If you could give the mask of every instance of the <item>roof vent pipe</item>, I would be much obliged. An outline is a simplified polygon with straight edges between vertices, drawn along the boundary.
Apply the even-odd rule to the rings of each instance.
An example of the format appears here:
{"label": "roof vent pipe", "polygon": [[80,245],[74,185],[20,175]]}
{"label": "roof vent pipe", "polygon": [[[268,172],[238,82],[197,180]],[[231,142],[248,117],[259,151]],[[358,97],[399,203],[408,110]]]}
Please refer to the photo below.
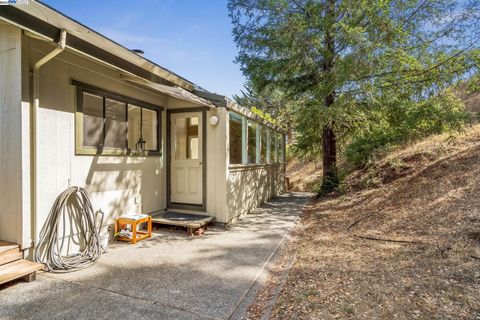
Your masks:
{"label": "roof vent pipe", "polygon": [[138,55],[139,55],[143,56],[145,52],[143,50],[139,49],[132,49],[131,51],[137,54]]}

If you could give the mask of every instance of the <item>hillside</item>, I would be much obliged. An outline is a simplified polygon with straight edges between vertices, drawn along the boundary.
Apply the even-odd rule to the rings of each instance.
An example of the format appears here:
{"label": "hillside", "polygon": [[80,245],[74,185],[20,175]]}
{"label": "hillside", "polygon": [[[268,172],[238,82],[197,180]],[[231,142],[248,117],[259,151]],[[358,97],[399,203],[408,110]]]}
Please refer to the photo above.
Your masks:
{"label": "hillside", "polygon": [[457,93],[458,97],[464,102],[465,106],[465,110],[471,114],[471,118],[475,120],[476,122],[480,122],[480,92],[471,93],[467,93],[466,90],[466,85],[462,85],[458,90]]}
{"label": "hillside", "polygon": [[[315,200],[304,214],[302,222],[278,267],[281,271],[288,263],[288,255],[297,254],[272,313],[273,318],[300,319],[361,318],[365,319],[458,318],[469,319],[480,318],[480,125],[475,125],[453,140],[445,135],[436,136],[392,153],[369,167],[352,173],[345,179],[346,191],[342,194]],[[279,272],[271,278],[251,311],[254,316],[262,313],[262,304],[272,296],[269,288],[280,282],[283,273]]]}

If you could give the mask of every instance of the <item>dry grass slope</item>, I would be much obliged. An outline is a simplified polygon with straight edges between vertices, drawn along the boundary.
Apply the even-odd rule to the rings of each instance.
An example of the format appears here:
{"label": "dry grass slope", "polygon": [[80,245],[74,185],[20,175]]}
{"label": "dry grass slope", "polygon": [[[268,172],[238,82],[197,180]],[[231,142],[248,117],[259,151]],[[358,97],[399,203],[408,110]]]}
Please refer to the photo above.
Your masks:
{"label": "dry grass slope", "polygon": [[321,180],[322,174],[322,166],[321,162],[316,162],[308,160],[301,160],[294,158],[288,162],[286,170],[288,176],[290,180],[290,187],[292,191],[303,192],[308,191],[312,191],[315,187]]}
{"label": "dry grass slope", "polygon": [[476,125],[452,142],[446,135],[436,136],[393,153],[369,167],[351,174],[346,181],[347,189],[344,194],[314,201],[304,215],[302,227],[292,244],[297,250],[296,258],[273,312],[273,318],[288,319],[394,319],[431,318],[480,319],[480,125]]}

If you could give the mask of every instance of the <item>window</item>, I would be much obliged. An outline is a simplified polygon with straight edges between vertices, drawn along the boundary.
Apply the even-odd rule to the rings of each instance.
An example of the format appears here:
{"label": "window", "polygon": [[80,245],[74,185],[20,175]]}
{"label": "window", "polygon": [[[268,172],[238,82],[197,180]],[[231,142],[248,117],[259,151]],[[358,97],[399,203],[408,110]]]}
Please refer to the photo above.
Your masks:
{"label": "window", "polygon": [[248,143],[247,150],[248,158],[247,163],[252,164],[257,163],[257,129],[258,125],[254,122],[250,121],[248,121]]}
{"label": "window", "polygon": [[150,151],[154,151],[158,150],[158,137],[157,133],[158,121],[158,112],[156,111],[128,104],[128,149],[138,151],[146,150]]}
{"label": "window", "polygon": [[161,108],[97,89],[87,87],[77,85],[77,146],[76,151],[80,154],[95,154],[118,155],[132,154],[151,155],[159,154],[159,120]]}
{"label": "window", "polygon": [[121,102],[109,99],[104,99],[105,103],[104,112],[105,116],[104,135],[104,142],[103,147],[112,148],[123,149],[127,148],[127,118],[126,103]]}
{"label": "window", "polygon": [[278,161],[278,153],[277,140],[277,136],[276,132],[272,131],[271,130],[270,139],[270,152],[271,158],[270,156],[271,162],[272,163],[277,163]]}
{"label": "window", "polygon": [[98,96],[87,93],[83,93],[83,145],[89,147],[97,147],[103,143],[104,120],[103,109],[103,97]]}
{"label": "window", "polygon": [[267,139],[268,135],[267,134],[267,127],[263,126],[259,129],[261,129],[260,136],[260,163],[265,164],[263,163],[267,163],[267,144],[268,146]]}
{"label": "window", "polygon": [[283,163],[285,159],[284,160],[284,156],[285,138],[283,134],[278,134],[278,145],[279,149],[278,162]]}
{"label": "window", "polygon": [[242,164],[242,118],[240,115],[233,113],[229,113],[229,144],[230,160],[230,164]]}
{"label": "window", "polygon": [[142,108],[142,138],[146,144],[145,149],[148,150],[155,150],[155,151],[159,150],[158,133],[158,126],[159,126],[158,122],[159,118],[158,115],[158,111]]}
{"label": "window", "polygon": [[174,138],[175,154],[175,159],[178,160],[199,160],[199,141],[198,137],[199,123],[199,117],[191,117],[189,118],[179,118],[175,119],[175,126],[174,130],[175,134]]}
{"label": "window", "polygon": [[230,164],[265,164],[278,163],[283,156],[283,152],[278,144],[282,143],[282,135],[267,127],[236,113],[230,111],[229,116],[229,142],[230,157],[229,155]]}

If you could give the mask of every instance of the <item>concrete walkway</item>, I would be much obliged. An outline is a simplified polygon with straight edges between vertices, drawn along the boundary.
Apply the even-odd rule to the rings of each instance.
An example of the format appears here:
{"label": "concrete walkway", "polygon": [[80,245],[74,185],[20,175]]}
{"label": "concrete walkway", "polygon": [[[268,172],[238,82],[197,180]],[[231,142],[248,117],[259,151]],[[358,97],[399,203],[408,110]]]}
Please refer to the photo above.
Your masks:
{"label": "concrete walkway", "polygon": [[309,199],[310,194],[294,193],[281,196],[264,205],[228,230],[217,228],[209,229],[206,235],[199,237],[187,237],[182,233],[170,233],[164,229],[151,238],[132,245],[124,243],[116,243],[110,246],[109,250],[93,267],[70,274],[42,274],[32,283],[19,283],[0,291],[0,319],[228,319],[242,318],[246,308],[255,294],[256,289],[265,277],[265,268]]}

